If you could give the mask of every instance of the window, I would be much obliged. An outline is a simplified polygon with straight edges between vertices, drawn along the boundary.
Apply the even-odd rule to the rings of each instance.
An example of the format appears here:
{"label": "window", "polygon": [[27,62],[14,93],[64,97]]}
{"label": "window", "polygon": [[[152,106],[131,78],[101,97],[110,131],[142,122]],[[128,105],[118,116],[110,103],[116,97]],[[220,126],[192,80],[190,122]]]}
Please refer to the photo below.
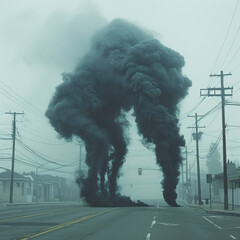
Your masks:
{"label": "window", "polygon": [[25,191],[24,187],[24,183],[22,182],[21,195],[24,196],[24,191],[25,193],[24,189]]}
{"label": "window", "polygon": [[16,182],[17,189],[18,188],[20,188],[20,182]]}
{"label": "window", "polygon": [[3,182],[3,192],[6,192],[7,184],[6,182]]}
{"label": "window", "polygon": [[27,189],[27,195],[31,195],[31,188],[29,186]]}

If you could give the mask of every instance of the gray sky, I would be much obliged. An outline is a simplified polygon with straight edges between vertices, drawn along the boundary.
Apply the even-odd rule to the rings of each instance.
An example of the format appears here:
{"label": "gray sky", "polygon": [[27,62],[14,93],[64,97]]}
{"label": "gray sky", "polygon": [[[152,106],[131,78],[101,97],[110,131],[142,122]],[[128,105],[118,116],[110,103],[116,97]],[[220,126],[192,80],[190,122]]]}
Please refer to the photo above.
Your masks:
{"label": "gray sky", "polygon": [[[193,84],[186,99],[181,103],[180,121],[182,134],[184,134],[188,148],[192,152],[189,156],[190,164],[194,171],[195,156],[195,142],[191,139],[192,130],[185,127],[194,125],[194,118],[187,118],[187,114],[205,114],[221,101],[219,97],[205,98],[199,106],[195,108],[200,101],[200,88],[220,86],[220,78],[210,79],[208,74],[231,71],[233,75],[225,78],[225,85],[234,87],[234,95],[230,100],[235,102],[239,101],[240,79],[240,53],[239,46],[240,35],[239,31],[240,5],[232,18],[238,1],[216,0],[150,0],[146,1],[132,0],[95,0],[89,1],[73,0],[69,1],[51,0],[0,0],[0,6],[0,106],[0,138],[10,137],[12,116],[4,114],[8,111],[24,112],[25,116],[18,116],[17,126],[18,130],[18,139],[25,144],[25,148],[17,142],[16,163],[15,171],[35,171],[37,166],[44,164],[38,171],[58,175],[71,177],[76,169],[79,156],[79,147],[76,141],[70,144],[58,139],[56,134],[43,115],[56,86],[61,83],[61,73],[71,71],[87,50],[89,46],[90,39],[94,32],[106,23],[115,18],[123,18],[136,23],[152,32],[163,44],[179,52],[184,56],[186,64],[183,70],[184,74],[192,80]],[[121,181],[126,192],[130,192],[142,197],[140,185],[150,183],[154,186],[159,186],[160,173],[156,171],[144,171],[141,177],[137,177],[137,167],[156,168],[154,155],[142,147],[134,125],[134,119],[130,119],[133,126],[130,132],[132,141],[126,163],[123,168],[124,176]],[[239,106],[227,106],[226,111],[228,158],[239,165],[240,126],[239,121],[240,110]],[[206,156],[211,143],[215,143],[221,133],[221,110],[220,108],[203,119],[200,124],[206,126],[203,137],[200,143],[200,157]],[[0,166],[10,169],[10,159],[4,159],[11,157],[11,140],[0,140]],[[26,146],[43,155],[51,161],[70,165],[63,168],[34,157],[26,150]],[[205,168],[205,159],[201,159],[201,166]],[[221,140],[218,147],[221,153]],[[44,167],[55,170],[47,171]]]}

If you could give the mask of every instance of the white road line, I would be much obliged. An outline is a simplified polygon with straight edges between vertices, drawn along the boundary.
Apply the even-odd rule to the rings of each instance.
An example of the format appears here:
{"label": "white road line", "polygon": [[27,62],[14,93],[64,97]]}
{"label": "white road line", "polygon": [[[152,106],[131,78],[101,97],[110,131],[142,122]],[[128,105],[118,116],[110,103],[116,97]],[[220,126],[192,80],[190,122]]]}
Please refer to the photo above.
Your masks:
{"label": "white road line", "polygon": [[2,211],[2,214],[6,214],[14,212],[14,213],[17,212],[22,212],[24,210],[10,210],[8,211]]}
{"label": "white road line", "polygon": [[151,235],[152,234],[148,233],[146,239],[146,240],[150,240],[151,239]]}
{"label": "white road line", "polygon": [[153,220],[150,227],[151,228],[156,224],[156,220]]}
{"label": "white road line", "polygon": [[234,227],[224,228],[225,230],[229,230],[240,229],[240,226],[236,226],[238,227]]}
{"label": "white road line", "polygon": [[156,216],[154,216],[153,218],[155,221],[156,217]]}
{"label": "white road line", "polygon": [[209,216],[207,217],[219,219],[223,219],[223,216],[219,216],[213,215],[214,216]]}
{"label": "white road line", "polygon": [[202,216],[204,219],[219,229],[223,229],[221,227],[214,223],[210,220],[207,218],[203,216]]}
{"label": "white road line", "polygon": [[156,223],[167,227],[172,227],[179,226],[179,224],[170,223],[158,222]]}
{"label": "white road line", "polygon": [[228,235],[233,239],[238,239],[232,235]]}

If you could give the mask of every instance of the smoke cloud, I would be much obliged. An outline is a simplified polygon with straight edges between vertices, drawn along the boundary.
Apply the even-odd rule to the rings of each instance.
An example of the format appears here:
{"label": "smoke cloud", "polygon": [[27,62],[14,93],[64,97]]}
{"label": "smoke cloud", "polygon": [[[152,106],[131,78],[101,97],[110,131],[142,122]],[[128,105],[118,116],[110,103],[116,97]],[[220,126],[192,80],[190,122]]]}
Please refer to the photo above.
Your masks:
{"label": "smoke cloud", "polygon": [[93,37],[90,51],[84,57],[81,62],[72,73],[63,73],[63,83],[58,86],[46,112],[51,124],[62,137],[69,140],[74,136],[81,138],[85,143],[86,153],[86,163],[88,167],[88,175],[79,177],[77,181],[81,188],[81,195],[91,206],[129,206],[140,205],[144,203],[131,201],[128,197],[120,196],[117,183],[120,169],[124,163],[127,152],[128,140],[126,133],[128,122],[125,115],[129,110],[133,108],[139,133],[147,145],[153,145],[156,153],[156,161],[163,171],[164,177],[162,183],[164,200],[171,206],[177,206],[176,200],[177,196],[175,192],[179,175],[179,166],[182,160],[180,153],[180,146],[185,146],[184,138],[179,134],[178,117],[178,104],[187,94],[188,89],[191,85],[191,81],[181,73],[184,65],[184,58],[178,53],[163,45],[151,35],[137,26],[122,19],[115,19],[103,28]]}

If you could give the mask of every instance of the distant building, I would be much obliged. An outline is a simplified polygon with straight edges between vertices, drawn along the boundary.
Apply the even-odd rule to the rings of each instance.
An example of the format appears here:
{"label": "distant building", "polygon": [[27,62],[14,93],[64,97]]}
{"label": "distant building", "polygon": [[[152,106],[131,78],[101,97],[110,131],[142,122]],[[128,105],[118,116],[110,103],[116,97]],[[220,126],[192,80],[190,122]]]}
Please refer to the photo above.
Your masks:
{"label": "distant building", "polygon": [[[16,202],[32,202],[33,188],[33,179],[24,176],[15,172],[14,174],[13,191],[13,201]],[[0,202],[8,202],[10,197],[10,188],[11,176],[11,172],[10,170],[0,173]]]}
{"label": "distant building", "polygon": [[[75,201],[79,200],[79,190],[76,183],[73,182],[70,186],[67,186],[67,182],[66,178],[56,176],[48,175],[40,175],[33,172],[21,174],[14,172],[13,197],[13,202],[16,203],[46,202],[61,201]],[[0,173],[0,202],[9,202],[10,194],[11,171],[7,169],[7,171]]]}
{"label": "distant building", "polygon": [[[232,200],[232,191],[234,191],[234,204],[239,205],[240,205],[240,168],[236,168],[236,167],[235,163],[229,162],[227,164],[228,190],[228,196],[229,204],[231,204]],[[224,188],[223,173],[219,173],[221,174],[216,174],[213,179],[212,188],[213,186],[213,201],[223,203],[224,201]]]}
{"label": "distant building", "polygon": [[45,175],[41,175],[37,174],[37,175],[33,172],[32,171],[29,175],[34,179],[33,200],[35,202],[40,202],[59,201],[66,200],[67,196],[67,187],[66,178],[58,177],[59,176]]}

